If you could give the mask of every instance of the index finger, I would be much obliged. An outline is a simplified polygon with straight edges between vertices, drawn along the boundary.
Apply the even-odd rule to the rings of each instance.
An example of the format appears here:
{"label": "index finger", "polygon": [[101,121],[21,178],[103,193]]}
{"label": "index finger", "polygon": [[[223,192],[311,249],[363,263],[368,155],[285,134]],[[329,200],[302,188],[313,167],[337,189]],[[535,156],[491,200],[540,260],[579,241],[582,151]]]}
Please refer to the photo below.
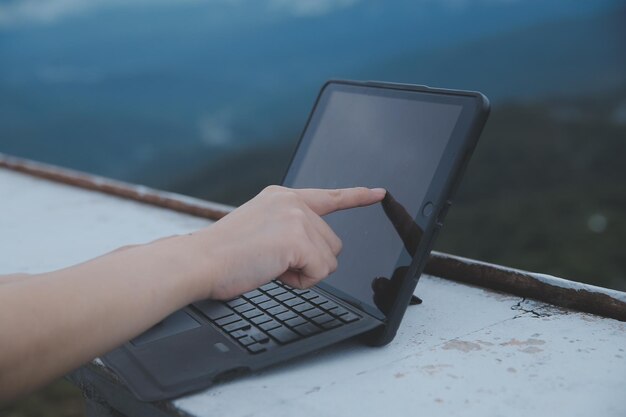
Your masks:
{"label": "index finger", "polygon": [[322,216],[340,210],[371,205],[382,200],[386,194],[386,190],[382,188],[378,188],[354,187],[355,188],[332,189],[293,189],[317,215]]}

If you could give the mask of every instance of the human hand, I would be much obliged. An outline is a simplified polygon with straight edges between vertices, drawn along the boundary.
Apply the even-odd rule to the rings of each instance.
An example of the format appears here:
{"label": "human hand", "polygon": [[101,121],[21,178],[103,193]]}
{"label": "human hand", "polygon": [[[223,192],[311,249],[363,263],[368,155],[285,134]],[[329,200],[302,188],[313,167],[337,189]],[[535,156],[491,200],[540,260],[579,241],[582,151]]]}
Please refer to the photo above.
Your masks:
{"label": "human hand", "polygon": [[228,299],[256,288],[276,278],[296,288],[312,287],[337,269],[337,258],[343,243],[321,217],[334,211],[369,205],[381,201],[387,192],[383,189],[353,188],[332,190],[314,189],[292,189],[271,185],[255,197],[206,229],[195,233],[190,237],[199,240],[208,262],[206,266],[211,273],[201,284],[205,298]]}

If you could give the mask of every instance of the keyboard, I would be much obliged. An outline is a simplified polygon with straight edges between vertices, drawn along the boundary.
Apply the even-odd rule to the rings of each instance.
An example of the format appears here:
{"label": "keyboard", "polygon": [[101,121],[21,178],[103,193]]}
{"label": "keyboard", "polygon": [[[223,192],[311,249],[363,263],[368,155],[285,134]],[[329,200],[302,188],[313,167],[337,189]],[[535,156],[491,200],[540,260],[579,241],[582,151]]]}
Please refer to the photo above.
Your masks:
{"label": "keyboard", "polygon": [[226,333],[252,354],[256,354],[330,330],[358,320],[360,316],[348,310],[320,293],[310,290],[295,289],[279,281],[273,281],[255,290],[251,291],[226,302],[218,302],[207,300],[192,304],[215,325]]}

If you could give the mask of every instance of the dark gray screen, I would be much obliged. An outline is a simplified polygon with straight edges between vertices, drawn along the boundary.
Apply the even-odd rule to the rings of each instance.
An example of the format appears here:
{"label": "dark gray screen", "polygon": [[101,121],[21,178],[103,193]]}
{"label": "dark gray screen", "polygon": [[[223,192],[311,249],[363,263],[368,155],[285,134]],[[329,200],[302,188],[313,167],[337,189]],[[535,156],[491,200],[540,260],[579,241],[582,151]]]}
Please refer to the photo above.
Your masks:
{"label": "dark gray screen", "polygon": [[[422,101],[418,93],[367,88],[366,93],[343,86],[325,92],[319,101],[286,180],[286,185],[297,188],[337,188],[357,186],[384,187],[404,209],[422,231],[425,224],[418,214],[431,181],[463,106]],[[379,312],[384,309],[375,298],[372,282],[379,277],[390,278],[399,266],[409,265],[411,257],[397,231],[381,204],[330,214],[325,219],[345,244],[339,259],[339,269],[327,279],[327,283]]]}

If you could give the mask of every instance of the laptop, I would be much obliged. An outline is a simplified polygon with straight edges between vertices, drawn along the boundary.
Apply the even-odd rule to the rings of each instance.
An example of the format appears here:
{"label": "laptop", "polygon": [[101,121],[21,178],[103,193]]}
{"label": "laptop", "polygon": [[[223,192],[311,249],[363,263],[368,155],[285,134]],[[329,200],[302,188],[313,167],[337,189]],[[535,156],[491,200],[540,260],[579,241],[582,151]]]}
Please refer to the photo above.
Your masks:
{"label": "laptop", "polygon": [[489,113],[489,103],[481,93],[438,89],[421,86],[376,82],[329,81],[321,89],[281,185],[296,188],[384,187],[388,192],[382,203],[333,213],[323,217],[344,243],[337,270],[321,283],[310,289],[296,289],[276,280],[228,301],[204,300],[177,311],[149,330],[103,357],[105,364],[113,369],[138,399],[149,401],[171,398],[206,388],[215,382],[258,370],[354,337],[369,345],[385,345],[394,338],[457,187]]}

